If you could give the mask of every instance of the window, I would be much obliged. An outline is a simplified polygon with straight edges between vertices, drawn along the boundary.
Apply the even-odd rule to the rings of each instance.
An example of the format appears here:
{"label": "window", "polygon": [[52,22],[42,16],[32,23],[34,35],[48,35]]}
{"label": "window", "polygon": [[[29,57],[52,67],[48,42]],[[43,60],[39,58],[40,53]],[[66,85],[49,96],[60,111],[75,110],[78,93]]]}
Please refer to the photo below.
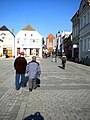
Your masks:
{"label": "window", "polygon": [[83,43],[84,47],[84,51],[86,51],[86,39],[84,37],[84,42]]}
{"label": "window", "polygon": [[86,14],[84,17],[84,27],[86,24]]}
{"label": "window", "polygon": [[20,38],[17,39],[17,44],[21,43],[20,42]]}
{"label": "window", "polygon": [[88,42],[88,51],[90,51],[90,40],[88,36],[87,40]]}
{"label": "window", "polygon": [[76,26],[75,28],[75,38],[76,36]]}
{"label": "window", "polygon": [[30,45],[33,46],[35,45],[35,39],[30,39]]}
{"label": "window", "polygon": [[75,26],[73,32],[73,37],[75,37]]}
{"label": "window", "polygon": [[80,29],[81,28],[83,27],[83,19],[81,19]]}
{"label": "window", "polygon": [[89,11],[87,14],[87,25],[89,22]]}
{"label": "window", "polygon": [[83,40],[80,40],[80,52],[84,51],[83,50]]}
{"label": "window", "polygon": [[19,40],[17,40],[18,45],[19,44]]}
{"label": "window", "polygon": [[24,38],[24,45],[27,45],[27,38]]}
{"label": "window", "polygon": [[3,40],[5,37],[2,37]]}

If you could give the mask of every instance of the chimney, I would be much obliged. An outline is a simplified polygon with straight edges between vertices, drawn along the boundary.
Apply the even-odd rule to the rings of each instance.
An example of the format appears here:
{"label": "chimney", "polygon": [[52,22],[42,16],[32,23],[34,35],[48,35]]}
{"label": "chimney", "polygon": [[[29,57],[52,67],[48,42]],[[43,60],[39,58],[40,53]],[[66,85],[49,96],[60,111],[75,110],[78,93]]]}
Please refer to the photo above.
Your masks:
{"label": "chimney", "polygon": [[14,29],[12,27],[12,33],[14,33]]}

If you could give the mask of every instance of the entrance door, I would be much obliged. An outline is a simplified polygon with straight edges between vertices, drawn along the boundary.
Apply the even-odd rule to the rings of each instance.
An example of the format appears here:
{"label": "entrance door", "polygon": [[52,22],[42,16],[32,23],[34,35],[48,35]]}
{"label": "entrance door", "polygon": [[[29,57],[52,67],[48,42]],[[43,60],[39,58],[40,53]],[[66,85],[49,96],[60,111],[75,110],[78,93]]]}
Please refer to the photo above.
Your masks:
{"label": "entrance door", "polygon": [[20,48],[17,48],[17,55],[20,54]]}

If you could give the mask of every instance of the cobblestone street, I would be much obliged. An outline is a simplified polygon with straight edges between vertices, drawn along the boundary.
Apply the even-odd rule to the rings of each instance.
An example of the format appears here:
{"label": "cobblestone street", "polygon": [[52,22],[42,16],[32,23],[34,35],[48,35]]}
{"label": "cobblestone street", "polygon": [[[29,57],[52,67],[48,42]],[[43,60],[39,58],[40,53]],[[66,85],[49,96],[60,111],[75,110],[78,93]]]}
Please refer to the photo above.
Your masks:
{"label": "cobblestone street", "polygon": [[69,61],[68,60],[66,64],[66,68],[64,71],[61,67],[61,61],[59,58],[57,63],[52,62],[51,58],[46,58],[48,59],[38,59],[41,65],[42,74],[41,75],[41,85],[39,88],[35,89],[31,92],[28,91],[28,87],[22,88],[18,91],[15,90],[15,71],[13,65],[14,59],[0,59],[0,120],[22,120],[26,117],[37,112],[40,112],[44,119],[45,120],[90,120],[90,66],[86,66],[81,64],[74,63]]}

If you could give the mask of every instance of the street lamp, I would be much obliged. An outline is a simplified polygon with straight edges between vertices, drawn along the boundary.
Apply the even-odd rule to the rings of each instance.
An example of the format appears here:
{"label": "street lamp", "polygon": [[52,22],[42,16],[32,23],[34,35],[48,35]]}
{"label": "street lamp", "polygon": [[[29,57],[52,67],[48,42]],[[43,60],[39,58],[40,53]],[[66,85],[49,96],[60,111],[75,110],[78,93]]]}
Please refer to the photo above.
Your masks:
{"label": "street lamp", "polygon": [[56,33],[56,56],[58,56],[58,35]]}
{"label": "street lamp", "polygon": [[59,35],[60,40],[59,38],[59,44],[61,55],[62,55],[64,45],[63,47],[63,37],[65,33],[65,29],[64,31],[60,30],[57,32],[61,35]]}
{"label": "street lamp", "polygon": [[[58,50],[60,49],[61,41],[62,43],[61,38],[62,36],[60,35],[64,32],[61,30],[60,29],[56,35],[57,44],[56,45],[56,52],[58,56]],[[58,34],[59,34],[59,35],[58,36]]]}

